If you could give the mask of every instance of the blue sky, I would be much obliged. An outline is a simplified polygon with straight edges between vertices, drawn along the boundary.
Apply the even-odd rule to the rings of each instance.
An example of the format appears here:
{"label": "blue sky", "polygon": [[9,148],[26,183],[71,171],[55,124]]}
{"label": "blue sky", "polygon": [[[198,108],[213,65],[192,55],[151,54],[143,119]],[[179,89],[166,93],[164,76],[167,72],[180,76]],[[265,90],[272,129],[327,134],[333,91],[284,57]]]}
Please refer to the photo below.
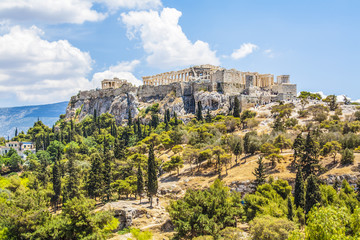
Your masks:
{"label": "blue sky", "polygon": [[360,79],[358,75],[360,50],[360,17],[358,13],[360,2],[354,0],[282,1],[254,0],[250,1],[232,0],[222,1],[202,0],[63,0],[1,0],[0,5],[0,107],[49,103],[67,100],[79,91],[98,87],[101,79],[116,76],[128,79],[136,84],[141,84],[141,76],[187,67],[195,64],[210,63],[244,71],[256,71],[262,73],[291,74],[291,81],[298,84],[298,90],[321,91],[327,94],[344,94],[355,100],[360,99],[357,89]]}

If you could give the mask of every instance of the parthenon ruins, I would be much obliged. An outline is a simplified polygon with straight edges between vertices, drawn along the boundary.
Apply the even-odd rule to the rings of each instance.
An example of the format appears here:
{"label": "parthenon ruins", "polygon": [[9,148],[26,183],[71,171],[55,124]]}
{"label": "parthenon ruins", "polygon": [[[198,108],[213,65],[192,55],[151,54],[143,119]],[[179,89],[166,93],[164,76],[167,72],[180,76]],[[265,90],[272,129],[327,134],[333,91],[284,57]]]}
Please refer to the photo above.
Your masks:
{"label": "parthenon ruins", "polygon": [[[149,85],[156,86],[169,84],[175,82],[185,82],[197,80],[207,80],[219,82],[232,82],[245,85],[247,76],[252,76],[254,86],[261,87],[268,87],[274,84],[274,75],[270,74],[260,74],[256,72],[243,72],[235,70],[236,69],[227,70],[221,67],[207,64],[209,65],[205,65],[195,66],[185,69],[179,71],[175,71],[167,72],[151,76],[143,76],[143,85]],[[226,76],[225,78],[224,72],[226,72]]]}

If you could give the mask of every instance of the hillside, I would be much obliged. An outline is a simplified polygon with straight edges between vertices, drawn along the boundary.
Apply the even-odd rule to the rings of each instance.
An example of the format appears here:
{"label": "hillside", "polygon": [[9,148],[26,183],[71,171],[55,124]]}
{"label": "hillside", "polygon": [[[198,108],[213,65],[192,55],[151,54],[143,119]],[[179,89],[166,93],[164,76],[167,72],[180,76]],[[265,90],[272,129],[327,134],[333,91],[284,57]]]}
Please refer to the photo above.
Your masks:
{"label": "hillside", "polygon": [[[160,99],[137,104],[136,112],[126,115],[126,109],[136,101],[127,103],[131,95],[121,101],[122,124],[117,124],[117,118],[103,104],[116,102],[110,91],[98,98],[75,96],[68,106],[67,118],[61,117],[54,128],[49,128],[39,121],[25,133],[18,136],[19,140],[34,139],[39,151],[35,154],[30,154],[24,162],[13,151],[0,157],[0,189],[0,207],[4,208],[0,222],[6,237],[29,236],[40,239],[59,239],[63,236],[73,236],[80,231],[84,235],[68,239],[92,238],[98,236],[115,240],[142,239],[204,239],[264,239],[263,234],[272,234],[268,239],[285,240],[292,234],[308,234],[314,223],[304,223],[305,214],[316,221],[323,221],[317,217],[310,217],[319,212],[315,206],[328,213],[338,207],[347,212],[347,221],[355,221],[360,215],[359,203],[360,195],[353,186],[359,185],[360,161],[360,108],[356,104],[337,102],[335,95],[322,100],[316,95],[304,92],[299,98],[254,106],[241,111],[236,96],[233,109],[223,112],[223,108],[204,109],[198,101],[195,112],[179,113],[169,106],[179,101],[179,97],[171,93]],[[347,236],[356,237],[357,223],[345,224],[341,227],[348,229]],[[43,215],[42,221],[32,221],[33,216]],[[215,97],[217,93],[202,91],[197,92]],[[23,200],[33,204],[24,206]],[[304,240],[300,237],[289,239]]]}
{"label": "hillside", "polygon": [[67,106],[68,102],[59,102],[61,103],[48,104],[44,105],[26,106],[6,108],[0,108],[0,136],[7,138],[7,136],[14,137],[15,129],[18,128],[18,132],[24,131],[25,132],[31,127],[33,126],[35,122],[39,119],[46,125],[51,127],[59,118],[60,114],[64,114]]}

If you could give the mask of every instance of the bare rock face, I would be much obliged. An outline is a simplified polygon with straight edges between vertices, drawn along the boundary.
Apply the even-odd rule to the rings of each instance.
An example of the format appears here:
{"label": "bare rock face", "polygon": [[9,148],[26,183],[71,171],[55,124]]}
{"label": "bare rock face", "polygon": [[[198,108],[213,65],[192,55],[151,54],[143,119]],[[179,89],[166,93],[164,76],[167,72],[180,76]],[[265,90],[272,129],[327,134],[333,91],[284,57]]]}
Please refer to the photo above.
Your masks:
{"label": "bare rock face", "polygon": [[142,208],[141,209],[133,207],[126,202],[122,202],[121,201],[117,202],[114,202],[108,203],[100,209],[103,210],[109,210],[114,212],[114,217],[118,218],[120,223],[119,222],[118,230],[129,227],[132,225],[134,219],[141,217],[147,214],[146,210]]}
{"label": "bare rock face", "polygon": [[213,111],[217,110],[217,113],[224,114],[228,113],[234,96],[214,91],[212,85],[208,82],[184,82],[180,83],[173,83],[168,85],[154,86],[145,86],[135,87],[129,84],[123,84],[120,88],[112,89],[93,90],[81,92],[71,98],[66,111],[66,119],[73,119],[82,120],[88,115],[94,115],[95,109],[98,116],[104,113],[109,113],[115,116],[117,124],[121,124],[125,120],[127,120],[129,110],[133,117],[137,115],[140,108],[148,106],[155,103],[159,103],[160,109],[160,114],[164,113],[165,109],[169,109],[172,112],[176,112],[180,119],[186,121],[190,119],[191,115],[195,113],[197,102],[201,101],[203,108],[203,114],[206,114],[207,110]]}
{"label": "bare rock face", "polygon": [[221,109],[221,111],[225,114],[229,112],[230,106],[230,100],[229,102],[230,97],[226,94],[222,94],[217,92],[200,91],[195,93],[194,94],[195,103],[201,101],[202,106],[203,110],[214,110]]}

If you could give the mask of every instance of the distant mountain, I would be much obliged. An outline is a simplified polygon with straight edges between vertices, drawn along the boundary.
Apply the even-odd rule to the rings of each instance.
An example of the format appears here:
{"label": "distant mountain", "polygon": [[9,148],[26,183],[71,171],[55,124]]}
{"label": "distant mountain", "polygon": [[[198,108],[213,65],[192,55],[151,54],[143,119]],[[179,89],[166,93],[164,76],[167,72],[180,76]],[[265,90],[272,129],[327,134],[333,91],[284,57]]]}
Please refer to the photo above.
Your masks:
{"label": "distant mountain", "polygon": [[10,138],[14,136],[15,131],[16,127],[20,133],[22,131],[26,132],[39,118],[42,122],[50,127],[58,120],[60,115],[65,113],[68,102],[61,102],[59,103],[49,104],[45,105],[29,106],[14,107],[8,108],[0,108],[0,137],[4,136],[5,137],[10,136]]}

